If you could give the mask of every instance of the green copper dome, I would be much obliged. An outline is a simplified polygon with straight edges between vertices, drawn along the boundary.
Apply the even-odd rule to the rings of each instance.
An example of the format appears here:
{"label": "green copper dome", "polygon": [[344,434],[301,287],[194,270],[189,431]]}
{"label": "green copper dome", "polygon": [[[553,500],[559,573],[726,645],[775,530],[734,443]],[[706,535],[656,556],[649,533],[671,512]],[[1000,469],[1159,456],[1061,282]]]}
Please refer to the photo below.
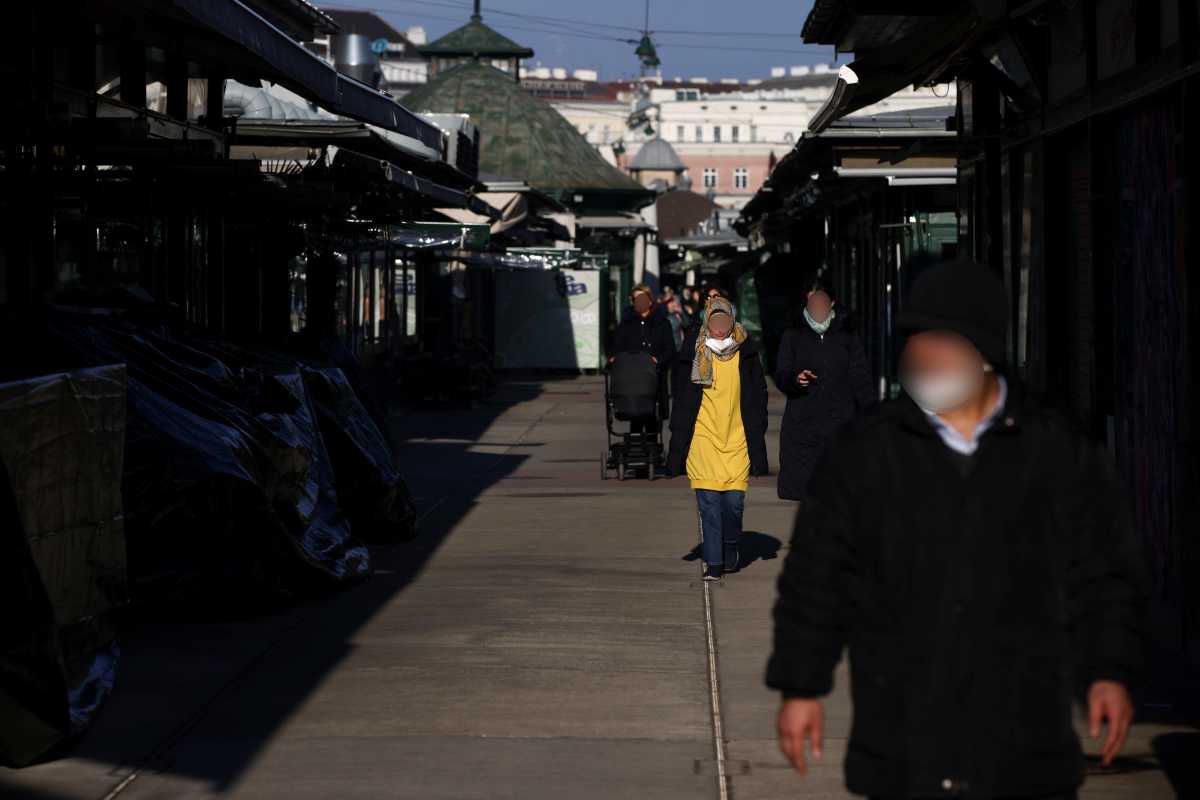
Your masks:
{"label": "green copper dome", "polygon": [[467,24],[426,45],[417,48],[422,54],[434,56],[469,56],[485,58],[528,58],[534,56],[532,50],[509,39],[482,22],[480,17],[474,15]]}
{"label": "green copper dome", "polygon": [[546,102],[529,94],[512,76],[484,63],[468,62],[438,75],[432,81],[404,96],[402,103],[412,111],[451,114],[468,114],[480,130],[480,173],[522,180],[540,190],[594,189],[644,191],[637,182],[607,162],[565,118]]}

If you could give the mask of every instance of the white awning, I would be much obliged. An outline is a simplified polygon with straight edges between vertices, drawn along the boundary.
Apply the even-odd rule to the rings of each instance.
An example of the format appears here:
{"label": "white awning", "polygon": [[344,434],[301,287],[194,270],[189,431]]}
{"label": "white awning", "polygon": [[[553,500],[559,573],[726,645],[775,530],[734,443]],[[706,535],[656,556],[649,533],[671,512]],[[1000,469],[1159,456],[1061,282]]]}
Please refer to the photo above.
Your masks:
{"label": "white awning", "polygon": [[436,212],[445,216],[456,222],[469,225],[474,224],[491,225],[491,219],[486,216],[478,214],[465,208],[459,208],[448,207],[434,209]]}
{"label": "white awning", "polygon": [[578,228],[632,230],[649,230],[653,228],[645,220],[638,216],[630,214],[631,215],[597,216],[581,216],[577,218],[576,223]]}

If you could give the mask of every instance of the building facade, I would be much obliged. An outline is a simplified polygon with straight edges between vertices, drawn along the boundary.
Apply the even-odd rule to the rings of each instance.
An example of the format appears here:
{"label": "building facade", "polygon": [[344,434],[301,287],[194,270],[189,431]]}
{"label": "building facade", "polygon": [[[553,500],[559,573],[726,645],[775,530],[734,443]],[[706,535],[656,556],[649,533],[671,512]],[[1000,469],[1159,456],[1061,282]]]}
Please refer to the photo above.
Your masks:
{"label": "building facade", "polygon": [[342,9],[330,9],[326,12],[342,29],[336,34],[324,35],[307,44],[308,48],[326,60],[333,62],[337,36],[362,35],[372,44],[372,51],[378,57],[379,79],[378,88],[398,98],[428,80],[428,60],[416,49],[427,43],[425,29],[420,26],[410,26],[403,33],[373,12]]}
{"label": "building facade", "polygon": [[[547,99],[609,160],[626,170],[642,144],[659,137],[671,144],[686,167],[683,181],[724,208],[739,210],[763,184],[774,163],[798,141],[812,118],[828,99],[837,81],[837,71],[828,65],[775,68],[770,78],[749,81],[692,79],[598,82],[551,74],[543,78],[527,70],[523,83],[527,89]],[[912,110],[955,103],[955,88],[952,84],[903,90],[857,112],[865,115]]]}

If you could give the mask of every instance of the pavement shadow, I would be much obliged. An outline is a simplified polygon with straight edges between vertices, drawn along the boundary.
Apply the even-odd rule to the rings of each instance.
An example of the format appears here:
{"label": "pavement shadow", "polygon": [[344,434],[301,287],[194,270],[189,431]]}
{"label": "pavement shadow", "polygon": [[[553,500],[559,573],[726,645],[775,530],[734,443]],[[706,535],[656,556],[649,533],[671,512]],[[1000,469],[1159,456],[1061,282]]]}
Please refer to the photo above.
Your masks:
{"label": "pavement shadow", "polygon": [[[177,775],[202,780],[218,794],[232,786],[296,709],[301,707],[352,650],[356,632],[415,579],[485,490],[515,472],[529,456],[524,447],[537,445],[497,437],[489,453],[485,434],[508,409],[541,396],[541,382],[527,381],[501,386],[491,400],[468,409],[420,410],[392,414],[398,465],[417,503],[418,535],[414,541],[370,547],[375,574],[370,580],[347,589],[253,618],[183,621],[145,613],[120,636],[123,656],[116,689],[92,726],[63,758],[112,764],[114,785],[128,768],[150,775]],[[0,770],[0,797],[57,800],[55,790],[42,787],[37,770],[62,770],[62,762],[16,771]]]}
{"label": "pavement shadow", "polygon": [[[739,566],[735,572],[742,572],[758,561],[772,560],[778,557],[778,553],[782,546],[782,542],[773,535],[754,531],[744,531],[739,542]],[[702,559],[702,545],[698,544],[681,558],[685,561],[697,561]]]}
{"label": "pavement shadow", "polygon": [[1181,732],[1162,734],[1152,740],[1152,746],[1159,762],[1178,798],[1200,798],[1200,732],[1189,733]]}
{"label": "pavement shadow", "polygon": [[6,780],[4,774],[0,772],[0,796],[7,800],[72,800],[70,795],[12,783]]}

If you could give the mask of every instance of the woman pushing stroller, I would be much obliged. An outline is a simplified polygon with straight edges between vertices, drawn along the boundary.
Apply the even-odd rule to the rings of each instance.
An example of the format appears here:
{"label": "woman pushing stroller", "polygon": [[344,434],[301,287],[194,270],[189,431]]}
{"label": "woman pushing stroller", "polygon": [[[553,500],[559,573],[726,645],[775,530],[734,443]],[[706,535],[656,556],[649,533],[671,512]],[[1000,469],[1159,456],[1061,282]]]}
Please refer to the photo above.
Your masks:
{"label": "woman pushing stroller", "polygon": [[765,437],[767,421],[767,388],[756,342],[749,336],[742,325],[736,321],[733,303],[716,295],[707,299],[703,324],[689,335],[681,350],[681,358],[676,362],[668,471],[672,475],[686,474],[697,499],[701,533],[705,580],[716,580],[737,569],[745,496],[750,475],[765,475],[768,471]]}

